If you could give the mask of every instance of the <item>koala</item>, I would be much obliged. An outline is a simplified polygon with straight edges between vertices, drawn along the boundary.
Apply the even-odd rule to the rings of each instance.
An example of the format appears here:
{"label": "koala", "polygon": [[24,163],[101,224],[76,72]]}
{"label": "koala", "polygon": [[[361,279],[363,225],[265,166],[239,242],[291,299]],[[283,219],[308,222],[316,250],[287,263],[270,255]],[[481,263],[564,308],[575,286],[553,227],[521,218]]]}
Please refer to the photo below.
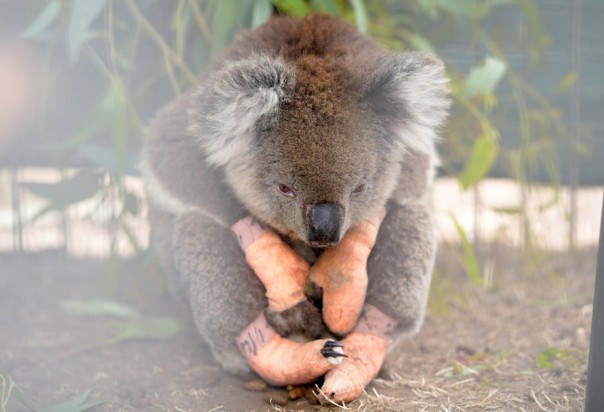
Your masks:
{"label": "koala", "polygon": [[[249,216],[250,224],[272,233],[299,256],[307,268],[338,247],[358,226],[384,211],[366,262],[366,281],[359,299],[389,321],[386,350],[400,339],[417,333],[423,321],[436,248],[435,233],[429,195],[438,160],[435,148],[438,130],[446,118],[449,104],[447,82],[442,63],[429,55],[414,52],[391,54],[349,25],[330,15],[311,15],[301,20],[278,15],[256,29],[239,34],[232,45],[200,76],[198,84],[163,108],[150,124],[144,149],[142,170],[150,202],[149,213],[154,247],[178,294],[188,301],[197,327],[216,360],[228,371],[245,375],[251,368],[236,340],[261,312],[266,314],[266,327],[284,336],[293,331],[307,332],[313,339],[330,329],[321,318],[321,288],[309,281],[304,287],[307,296],[294,308],[266,313],[268,289],[251,267],[231,227]],[[340,354],[337,342],[322,342],[321,353]],[[370,380],[381,366],[381,357],[368,375]],[[353,318],[370,319],[368,310]]]}

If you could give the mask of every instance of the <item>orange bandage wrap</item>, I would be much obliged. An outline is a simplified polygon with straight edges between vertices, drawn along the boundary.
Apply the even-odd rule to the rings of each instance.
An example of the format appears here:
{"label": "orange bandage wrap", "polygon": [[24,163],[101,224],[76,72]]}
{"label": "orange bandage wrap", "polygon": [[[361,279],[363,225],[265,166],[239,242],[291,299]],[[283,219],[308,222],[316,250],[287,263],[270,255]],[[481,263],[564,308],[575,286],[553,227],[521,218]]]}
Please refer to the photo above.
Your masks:
{"label": "orange bandage wrap", "polygon": [[273,232],[267,231],[257,240],[248,247],[245,251],[246,260],[266,288],[266,296],[268,300],[270,309],[274,311],[283,311],[306,299],[303,290],[309,271],[309,265],[303,258],[299,256]]}
{"label": "orange bandage wrap", "polygon": [[384,210],[369,221],[364,221],[349,229],[338,245],[334,248],[325,250],[311,270],[309,280],[320,286],[323,290],[323,319],[330,331],[336,334],[344,335],[351,331],[357,321],[364,304],[368,280],[367,275],[367,260],[375,243],[381,222],[385,214]]}
{"label": "orange bandage wrap", "polygon": [[309,264],[301,257],[275,233],[262,227],[249,217],[241,220],[231,227],[236,235],[243,250],[247,261],[265,287],[269,309],[276,312],[283,311],[306,299],[303,289],[309,273]]}
{"label": "orange bandage wrap", "polygon": [[327,373],[321,390],[323,395],[337,402],[353,400],[361,396],[365,388],[378,374],[384,360],[388,347],[393,340],[387,335],[398,325],[396,321],[383,313],[372,305],[366,304],[358,324],[352,332],[342,340],[348,357],[343,359],[342,363]]}
{"label": "orange bandage wrap", "polygon": [[247,361],[251,368],[270,384],[278,386],[302,384],[311,382],[321,376],[334,367],[341,358],[337,358],[337,362],[328,360],[321,352],[328,340],[317,340],[305,343],[298,343],[279,336],[268,324],[262,313],[237,337],[236,341],[240,351]]}

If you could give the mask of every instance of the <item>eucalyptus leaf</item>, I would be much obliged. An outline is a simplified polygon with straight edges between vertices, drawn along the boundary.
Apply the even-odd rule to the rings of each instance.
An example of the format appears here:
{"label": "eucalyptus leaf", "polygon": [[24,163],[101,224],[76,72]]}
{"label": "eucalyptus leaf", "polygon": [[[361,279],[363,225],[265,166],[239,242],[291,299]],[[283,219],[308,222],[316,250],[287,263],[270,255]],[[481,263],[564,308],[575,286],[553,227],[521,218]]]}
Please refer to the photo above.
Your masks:
{"label": "eucalyptus leaf", "polygon": [[351,4],[353,8],[357,27],[360,32],[366,34],[368,30],[368,17],[365,5],[363,0],[351,0]]}
{"label": "eucalyptus leaf", "polygon": [[256,0],[253,7],[252,14],[252,19],[251,24],[252,28],[255,28],[266,22],[271,16],[273,12],[271,0]]}
{"label": "eucalyptus leaf", "polygon": [[302,0],[273,0],[273,4],[285,13],[296,17],[301,18],[307,15],[311,10],[309,6]]}
{"label": "eucalyptus leaf", "polygon": [[126,319],[130,319],[140,317],[138,311],[130,306],[108,299],[100,299],[79,300],[62,300],[58,302],[62,310],[70,314],[80,316],[111,316]]}
{"label": "eucalyptus leaf", "polygon": [[476,0],[437,0],[438,7],[443,10],[447,11],[452,14],[461,17],[466,17],[474,19],[478,19],[484,17],[489,12],[490,6],[488,2]]}
{"label": "eucalyptus leaf", "polygon": [[240,2],[236,0],[222,0],[215,3],[214,12],[212,16],[212,50],[211,55],[214,56],[218,54],[230,41],[242,11]]}
{"label": "eucalyptus leaf", "polygon": [[459,175],[458,179],[463,188],[467,189],[477,183],[490,171],[497,157],[498,151],[498,147],[496,143],[496,136],[493,134],[486,134],[477,138],[474,142],[470,156],[464,168]]}
{"label": "eucalyptus leaf", "polygon": [[31,38],[35,38],[42,34],[50,25],[56,18],[59,15],[61,7],[61,2],[58,0],[52,0],[46,4],[46,5],[36,18],[21,34],[22,37]]}
{"label": "eucalyptus leaf", "polygon": [[453,222],[461,242],[462,247],[464,256],[464,266],[467,274],[470,280],[473,285],[480,285],[482,281],[480,274],[479,266],[471,244],[463,228],[455,217],[452,213],[450,216]]}
{"label": "eucalyptus leaf", "polygon": [[69,59],[72,64],[76,62],[79,56],[80,51],[83,45],[89,40],[95,36],[94,32],[91,29],[91,25],[97,18],[106,5],[106,0],[74,0],[69,20],[67,32],[67,39]]}
{"label": "eucalyptus leaf", "polygon": [[464,88],[464,95],[467,97],[472,97],[481,94],[492,94],[505,73],[507,69],[507,65],[504,61],[488,56],[482,65],[473,67],[470,71],[465,81]]}
{"label": "eucalyptus leaf", "polygon": [[145,317],[135,319],[123,325],[119,334],[119,338],[124,340],[131,339],[167,339],[177,334],[180,330],[181,326],[178,320],[170,317]]}
{"label": "eucalyptus leaf", "polygon": [[553,368],[555,365],[554,361],[563,357],[567,355],[567,352],[558,348],[551,347],[553,348],[548,348],[539,353],[536,359],[536,363],[539,368]]}
{"label": "eucalyptus leaf", "polygon": [[311,3],[312,10],[324,12],[337,15],[341,15],[342,11],[339,5],[336,1],[332,0],[312,0]]}

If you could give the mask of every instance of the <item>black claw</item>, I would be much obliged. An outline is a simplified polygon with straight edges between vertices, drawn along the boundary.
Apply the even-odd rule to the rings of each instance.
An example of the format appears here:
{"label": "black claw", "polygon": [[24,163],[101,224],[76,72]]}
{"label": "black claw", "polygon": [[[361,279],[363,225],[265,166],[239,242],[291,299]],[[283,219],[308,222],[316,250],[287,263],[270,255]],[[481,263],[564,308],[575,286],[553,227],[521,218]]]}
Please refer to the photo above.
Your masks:
{"label": "black claw", "polygon": [[339,342],[332,340],[328,340],[320,351],[321,355],[325,357],[326,358],[330,358],[347,357],[347,355],[346,355],[340,351],[335,350],[335,348],[343,348],[343,345]]}

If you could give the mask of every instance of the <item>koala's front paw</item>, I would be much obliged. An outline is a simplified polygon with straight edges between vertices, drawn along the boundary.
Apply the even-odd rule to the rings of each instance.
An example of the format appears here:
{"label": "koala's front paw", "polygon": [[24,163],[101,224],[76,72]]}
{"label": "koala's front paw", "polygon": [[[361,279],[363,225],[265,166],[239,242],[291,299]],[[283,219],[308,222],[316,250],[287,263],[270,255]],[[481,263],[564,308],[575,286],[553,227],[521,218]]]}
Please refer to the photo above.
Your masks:
{"label": "koala's front paw", "polygon": [[269,308],[265,308],[265,316],[268,322],[280,336],[287,336],[296,333],[301,333],[312,339],[317,339],[325,333],[326,329],[323,323],[321,313],[318,308],[307,300],[303,300],[291,308],[281,311],[274,311]]}

